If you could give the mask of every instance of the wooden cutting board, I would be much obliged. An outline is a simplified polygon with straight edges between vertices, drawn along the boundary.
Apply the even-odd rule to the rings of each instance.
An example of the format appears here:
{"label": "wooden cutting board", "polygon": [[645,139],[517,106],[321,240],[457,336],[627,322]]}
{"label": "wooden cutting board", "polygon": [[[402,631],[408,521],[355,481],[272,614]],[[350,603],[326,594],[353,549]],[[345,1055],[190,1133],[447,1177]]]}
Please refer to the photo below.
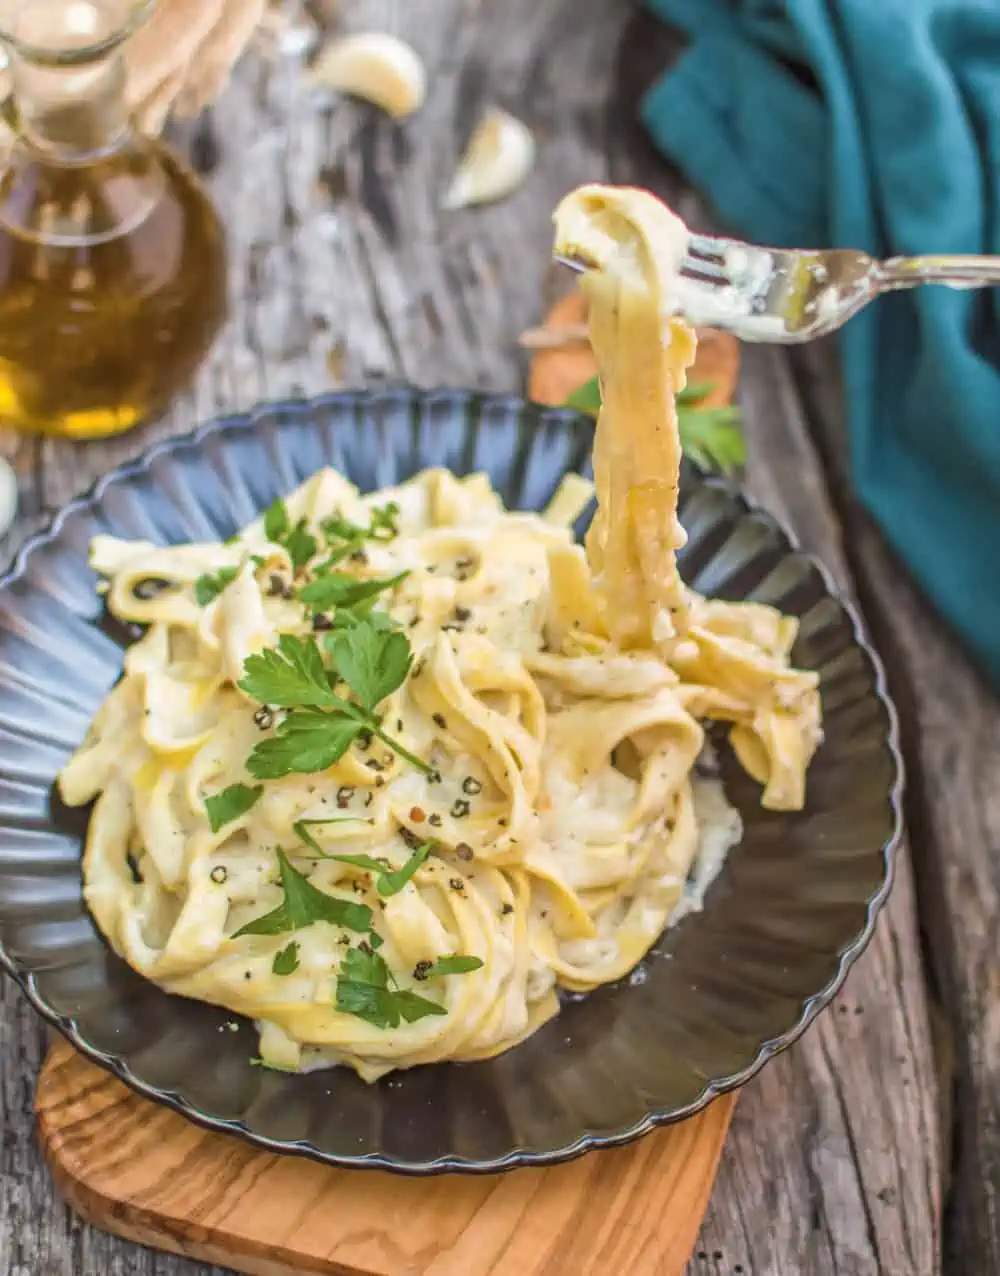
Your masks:
{"label": "wooden cutting board", "polygon": [[695,1117],[618,1150],[596,1152],[559,1167],[487,1176],[446,1175],[424,1180],[373,1172],[336,1170],[301,1158],[266,1154],[235,1138],[209,1133],[166,1108],[151,1104],[61,1042],[54,1045],[42,1070],[36,1100],[40,1140],[59,1190],[79,1215],[96,1226],[136,1242],[257,1276],[604,1276],[680,1276],[691,1253],[708,1199],[736,1097],[724,1096]]}

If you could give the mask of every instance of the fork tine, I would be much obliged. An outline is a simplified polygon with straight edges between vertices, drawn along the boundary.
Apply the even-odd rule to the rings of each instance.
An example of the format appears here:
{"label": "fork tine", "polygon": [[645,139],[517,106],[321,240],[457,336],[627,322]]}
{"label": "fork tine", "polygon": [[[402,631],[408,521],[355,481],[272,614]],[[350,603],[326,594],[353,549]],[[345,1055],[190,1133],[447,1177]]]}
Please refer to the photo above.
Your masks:
{"label": "fork tine", "polygon": [[731,241],[715,237],[692,233],[688,240],[688,255],[703,260],[721,264],[725,262],[727,247]]}

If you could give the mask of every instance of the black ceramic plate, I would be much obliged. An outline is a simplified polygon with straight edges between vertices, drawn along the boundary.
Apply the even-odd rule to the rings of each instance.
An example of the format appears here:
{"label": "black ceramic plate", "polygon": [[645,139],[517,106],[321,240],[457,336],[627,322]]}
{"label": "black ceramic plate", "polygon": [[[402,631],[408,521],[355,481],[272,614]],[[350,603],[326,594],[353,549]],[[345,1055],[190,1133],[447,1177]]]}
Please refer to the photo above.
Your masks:
{"label": "black ceramic plate", "polygon": [[549,499],[564,471],[588,466],[592,424],[570,412],[533,408],[514,398],[402,390],[269,405],[157,447],[143,459],[108,475],[26,547],[0,588],[0,958],[39,1012],[85,1053],[139,1092],[200,1122],[278,1151],[303,1153],[337,1164],[424,1173],[452,1170],[485,1171],[561,1161],[592,1148],[619,1144],[694,1112],[719,1093],[744,1083],[773,1053],[793,1042],[833,995],[868,939],[889,886],[899,820],[901,779],[893,716],[878,664],[820,567],[795,549],[775,522],[719,482],[688,472],[682,487],[685,579],[708,595],[765,601],[803,618],[794,659],[821,672],[826,737],[809,773],[807,810],[784,816],[760,810],[758,790],[723,753],[724,780],[745,821],[745,836],[709,892],[704,909],[666,933],[635,977],[565,1005],[560,1015],[517,1049],[489,1062],[419,1068],[368,1087],[345,1069],[292,1078],[250,1066],[257,1039],[252,1027],[217,1009],[167,995],[132,972],[106,948],[82,903],[79,861],[86,817],[59,807],[52,782],[120,672],[128,631],[104,615],[87,560],[89,540],[100,531],[162,543],[224,538],[321,466],[334,465],[366,490],[392,483],[430,465],[487,471],[509,506],[536,509]]}

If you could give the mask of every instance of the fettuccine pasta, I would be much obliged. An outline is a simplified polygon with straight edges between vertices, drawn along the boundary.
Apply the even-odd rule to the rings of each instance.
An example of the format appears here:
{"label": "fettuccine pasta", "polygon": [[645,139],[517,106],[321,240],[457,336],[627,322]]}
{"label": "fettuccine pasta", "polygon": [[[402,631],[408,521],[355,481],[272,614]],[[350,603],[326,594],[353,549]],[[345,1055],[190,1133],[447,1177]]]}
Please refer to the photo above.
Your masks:
{"label": "fettuccine pasta", "polygon": [[801,806],[807,766],[820,734],[816,677],[788,665],[797,623],[767,607],[700,599],[681,583],[674,558],[684,539],[675,513],[680,459],[673,400],[694,350],[690,331],[662,315],[674,260],[668,212],[643,193],[583,188],[559,208],[556,247],[590,260],[593,338],[605,392],[594,451],[598,509],[583,551],[569,529],[593,494],[586,481],[571,475],[542,515],[506,511],[485,477],[428,470],[400,486],[364,496],[332,469],[319,472],[228,542],[161,547],[97,536],[91,549],[113,615],[146,627],[84,742],[60,775],[61,796],[72,806],[94,801],[84,860],[85,898],[104,935],[130,965],[171,992],[221,1005],[258,1022],[262,1063],[291,1071],[345,1063],[370,1081],[390,1070],[433,1061],[482,1059],[513,1047],[558,1012],[558,989],[581,993],[631,972],[673,918],[690,909],[741,828],[716,779],[696,765],[706,754],[704,720],[726,721],[738,757],[776,810]]}

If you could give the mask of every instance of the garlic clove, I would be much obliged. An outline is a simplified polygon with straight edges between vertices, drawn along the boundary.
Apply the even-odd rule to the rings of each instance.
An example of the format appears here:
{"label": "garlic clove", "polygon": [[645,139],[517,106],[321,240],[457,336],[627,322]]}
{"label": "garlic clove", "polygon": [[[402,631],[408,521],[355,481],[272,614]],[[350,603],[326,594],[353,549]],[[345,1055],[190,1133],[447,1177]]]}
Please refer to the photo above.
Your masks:
{"label": "garlic clove", "polygon": [[403,118],[416,112],[426,99],[427,79],[424,65],[414,50],[400,39],[385,33],[371,32],[342,37],[326,45],[310,71],[310,77],[313,82],[374,103],[396,118]]}
{"label": "garlic clove", "polygon": [[512,192],[524,181],[534,164],[536,149],[534,138],[525,124],[500,108],[491,107],[475,130],[443,201],[444,209],[454,209],[499,200]]}

